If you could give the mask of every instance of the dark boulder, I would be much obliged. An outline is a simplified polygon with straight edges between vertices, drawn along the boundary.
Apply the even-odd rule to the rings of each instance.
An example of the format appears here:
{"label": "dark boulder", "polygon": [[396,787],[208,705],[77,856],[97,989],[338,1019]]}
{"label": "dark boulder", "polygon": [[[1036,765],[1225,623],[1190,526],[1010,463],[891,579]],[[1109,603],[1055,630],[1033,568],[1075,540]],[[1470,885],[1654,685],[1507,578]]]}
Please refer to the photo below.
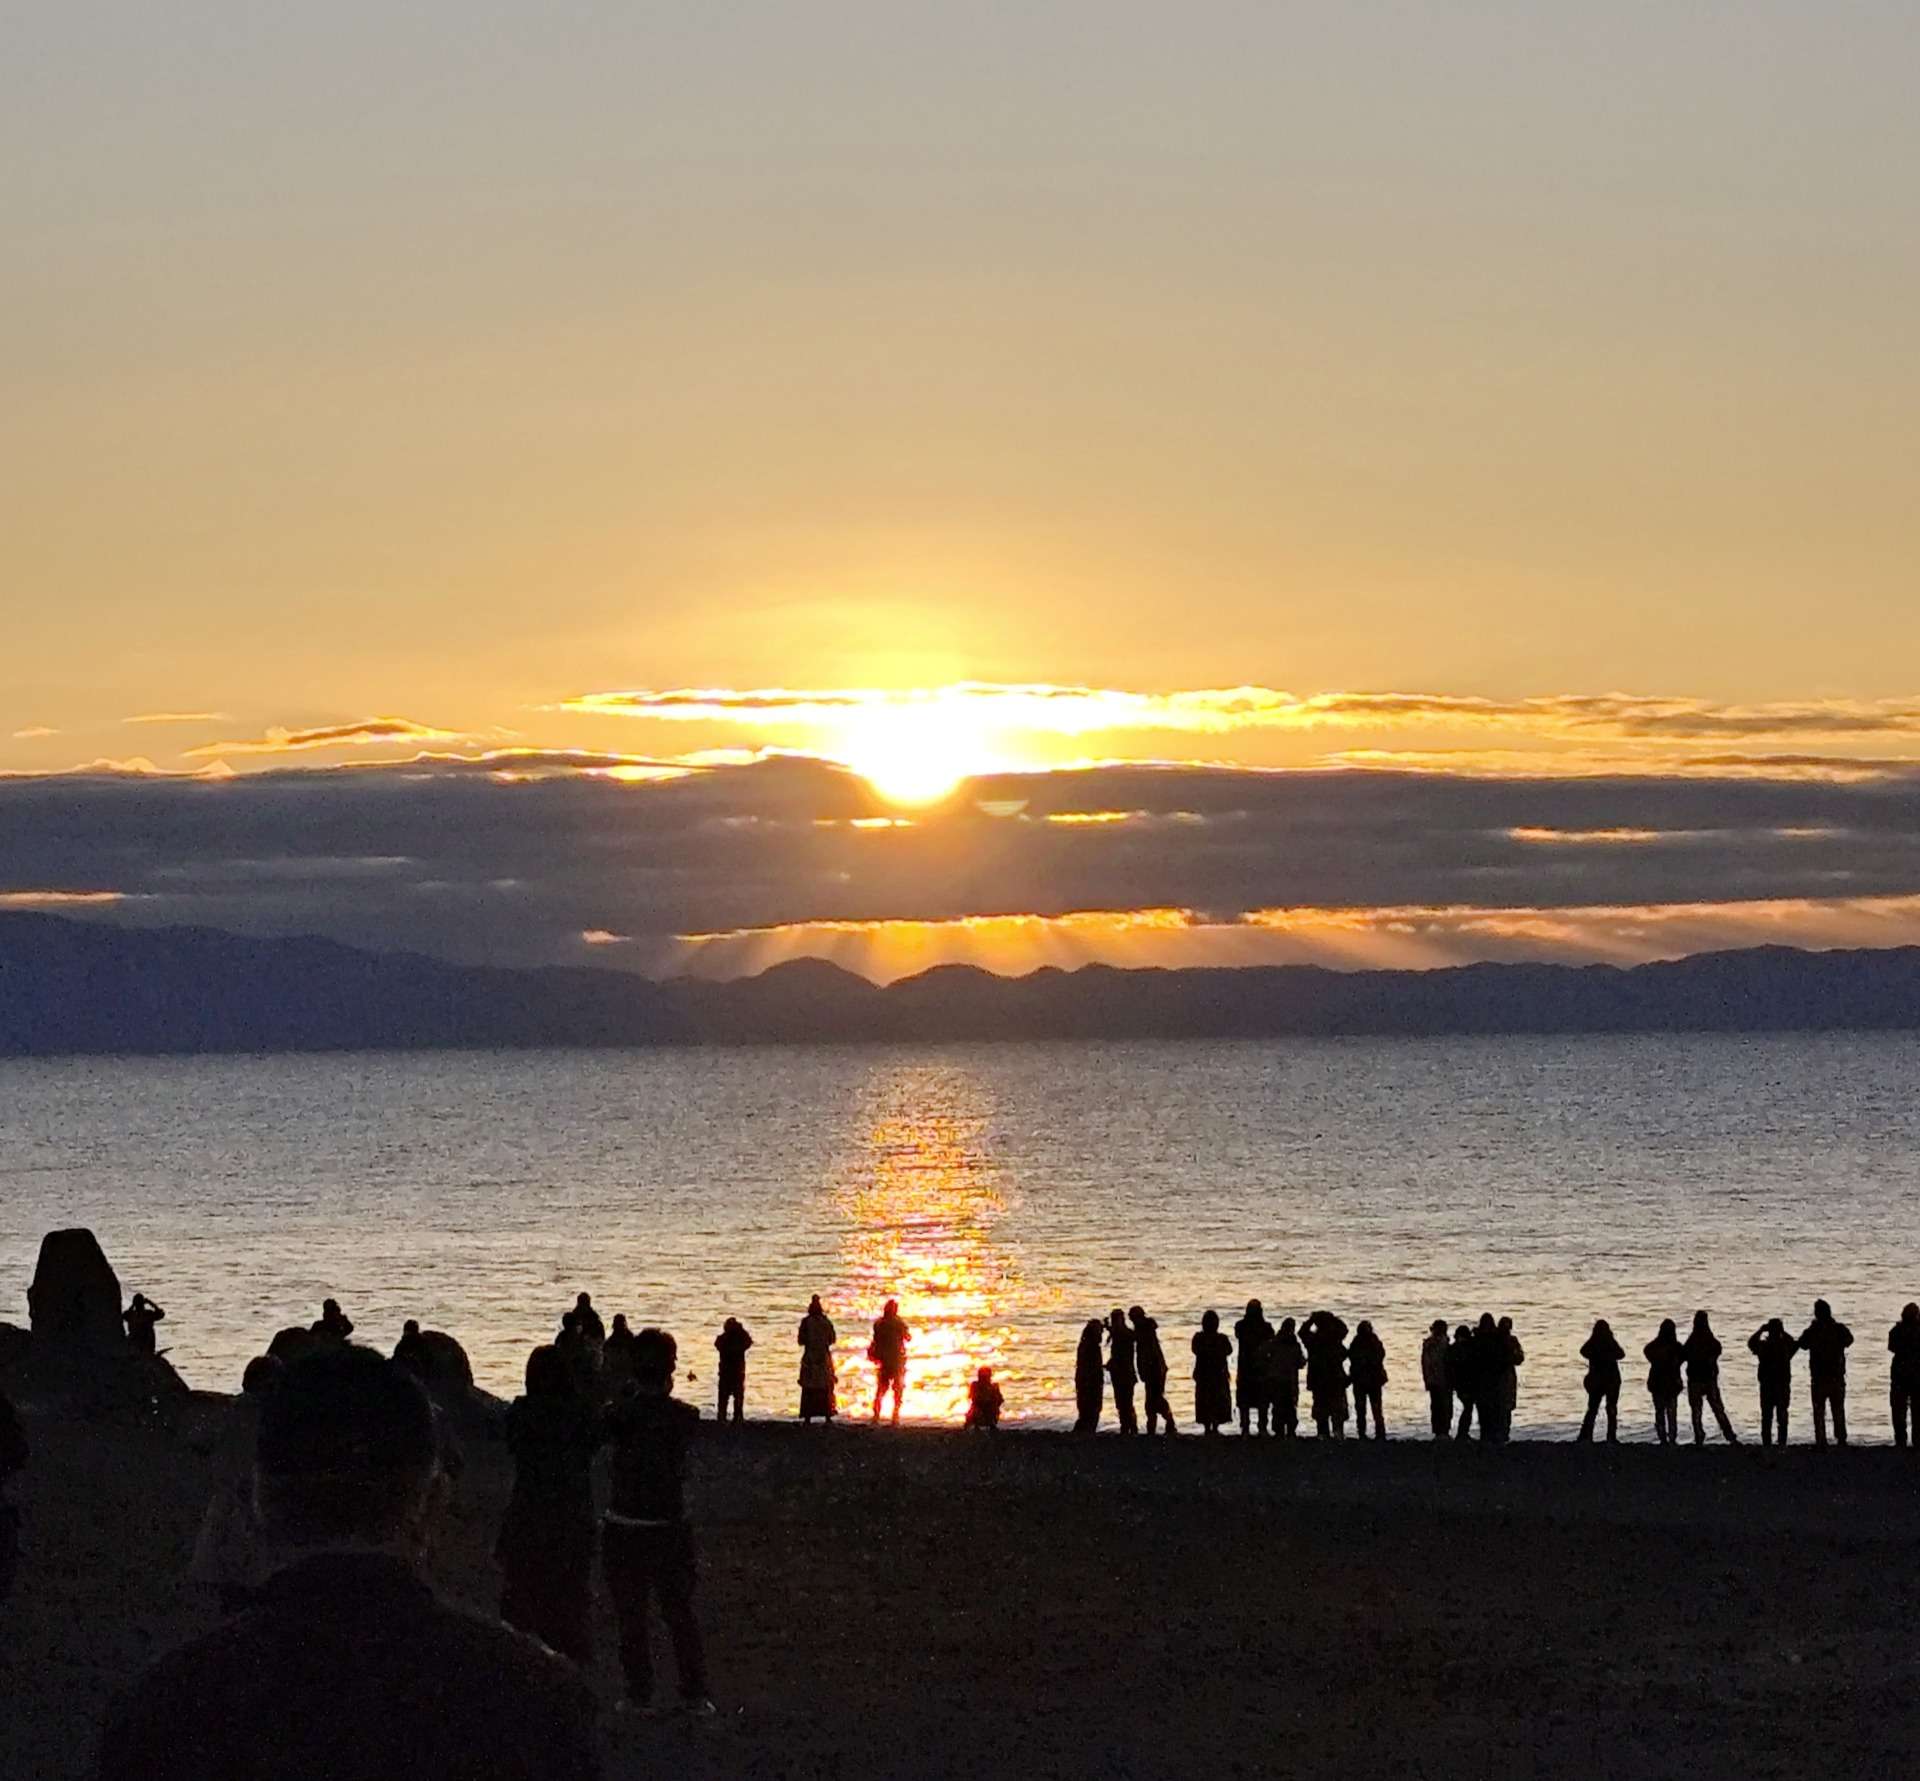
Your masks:
{"label": "dark boulder", "polygon": [[290,1365],[323,1347],[323,1339],[306,1326],[289,1326],[276,1332],[265,1351],[270,1355]]}
{"label": "dark boulder", "polygon": [[33,1279],[28,1292],[32,1336],[115,1354],[126,1348],[121,1285],[94,1234],[85,1228],[50,1231],[43,1238]]}

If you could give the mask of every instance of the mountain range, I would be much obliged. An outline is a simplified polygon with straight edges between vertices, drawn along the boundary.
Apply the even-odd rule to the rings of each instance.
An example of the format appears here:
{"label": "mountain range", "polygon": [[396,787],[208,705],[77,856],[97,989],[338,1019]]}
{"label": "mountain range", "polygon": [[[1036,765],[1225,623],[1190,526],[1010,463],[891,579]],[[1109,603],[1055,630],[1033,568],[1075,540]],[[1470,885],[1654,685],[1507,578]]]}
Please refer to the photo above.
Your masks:
{"label": "mountain range", "polygon": [[507,969],[456,964],[416,954],[368,952],[320,938],[253,938],[205,928],[128,928],[31,912],[0,913],[0,1056],[903,1041],[1059,1038],[1175,1038],[1639,1032],[1739,1032],[1920,1028],[1920,947],[1815,952],[1767,946],[1629,967],[1510,963],[1423,970],[1339,971],[1307,966],[1188,969],[1049,968],[1011,979],[968,966],[945,966],[881,987],[822,960],[793,961],[744,980],[655,982],[625,972],[582,967]]}

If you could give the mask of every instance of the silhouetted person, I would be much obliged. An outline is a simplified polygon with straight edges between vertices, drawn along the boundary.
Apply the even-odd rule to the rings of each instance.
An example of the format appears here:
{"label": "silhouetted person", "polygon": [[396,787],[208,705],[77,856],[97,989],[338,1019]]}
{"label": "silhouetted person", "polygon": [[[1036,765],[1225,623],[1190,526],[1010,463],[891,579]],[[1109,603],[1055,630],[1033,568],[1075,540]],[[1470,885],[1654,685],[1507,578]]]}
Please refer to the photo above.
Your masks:
{"label": "silhouetted person", "polygon": [[393,1359],[395,1363],[424,1383],[429,1379],[432,1371],[432,1351],[417,1320],[409,1319],[404,1322],[402,1335],[394,1350]]}
{"label": "silhouetted person", "polygon": [[1306,1357],[1297,1333],[1294,1319],[1285,1316],[1264,1350],[1263,1366],[1271,1395],[1273,1427],[1278,1436],[1290,1439],[1298,1435],[1300,1380],[1306,1364]]}
{"label": "silhouetted person", "polygon": [[1346,1372],[1345,1367],[1347,1325],[1334,1314],[1321,1309],[1310,1316],[1298,1331],[1306,1356],[1305,1374],[1317,1433],[1321,1439],[1343,1439],[1348,1415]]}
{"label": "silhouetted person", "polygon": [[1448,1441],[1452,1432],[1453,1391],[1449,1373],[1449,1335],[1446,1320],[1436,1319],[1432,1323],[1420,1351],[1422,1385],[1429,1398],[1431,1435],[1435,1441]]}
{"label": "silhouetted person", "polygon": [[576,1328],[583,1340],[597,1347],[603,1346],[606,1338],[605,1325],[592,1303],[589,1293],[582,1291],[577,1296],[573,1312]]}
{"label": "silhouetted person", "polygon": [[596,1529],[591,1470],[602,1432],[594,1406],[580,1395],[575,1374],[558,1347],[547,1345],[532,1350],[525,1366],[525,1393],[508,1408],[504,1439],[515,1464],[513,1486],[494,1549],[502,1573],[501,1618],[585,1667],[592,1661],[591,1588]]}
{"label": "silhouetted person", "polygon": [[969,1386],[969,1406],[965,1419],[964,1427],[990,1432],[997,1430],[1004,1403],[1004,1392],[994,1381],[991,1368],[982,1366]]}
{"label": "silhouetted person", "polygon": [[672,1336],[655,1329],[643,1329],[634,1338],[634,1390],[607,1413],[606,1426],[612,1447],[610,1503],[603,1524],[602,1565],[619,1630],[620,1652],[629,1709],[650,1710],[652,1675],[648,1621],[650,1603],[656,1599],[673,1644],[682,1703],[695,1716],[711,1716],[702,1637],[692,1604],[697,1576],[695,1547],[684,1499],[685,1449],[699,1422],[698,1410],[670,1396],[678,1352]]}
{"label": "silhouetted person", "polygon": [[1816,1446],[1826,1447],[1828,1416],[1831,1412],[1834,1440],[1841,1446],[1847,1445],[1846,1398],[1846,1351],[1853,1343],[1852,1331],[1834,1318],[1829,1303],[1823,1299],[1815,1302],[1813,1320],[1797,1339],[1807,1357]]}
{"label": "silhouetted person", "polygon": [[1159,1424],[1164,1421],[1166,1434],[1172,1435],[1177,1432],[1176,1422],[1165,1392],[1169,1368],[1157,1331],[1157,1321],[1137,1305],[1129,1308],[1128,1319],[1135,1338],[1135,1360],[1145,1404],[1146,1432],[1151,1436],[1157,1432]]}
{"label": "silhouetted person", "polygon": [[563,1316],[560,1329],[552,1345],[559,1353],[572,1376],[579,1395],[584,1402],[597,1402],[601,1394],[601,1358],[603,1346],[590,1342],[584,1332],[577,1309],[570,1309]]}
{"label": "silhouetted person", "polygon": [[1501,1316],[1496,1326],[1506,1348],[1500,1376],[1503,1397],[1500,1438],[1504,1441],[1510,1438],[1513,1418],[1517,1405],[1517,1388],[1518,1368],[1525,1362],[1525,1353],[1510,1316]]}
{"label": "silhouetted person", "polygon": [[1903,1309],[1899,1319],[1889,1330],[1887,1345],[1891,1355],[1890,1380],[1890,1404],[1895,1447],[1906,1448],[1910,1443],[1909,1427],[1912,1420],[1912,1445],[1920,1450],[1920,1305],[1910,1301]]}
{"label": "silhouetted person", "polygon": [[167,1317],[164,1309],[139,1292],[135,1292],[122,1316],[130,1348],[136,1356],[151,1358],[157,1354],[156,1325]]}
{"label": "silhouetted person", "polygon": [[1756,1357],[1758,1390],[1762,1417],[1762,1445],[1773,1446],[1776,1426],[1780,1446],[1787,1445],[1792,1359],[1800,1346],[1778,1317],[1763,1324],[1748,1340],[1749,1351]]}
{"label": "silhouetted person", "polygon": [[1621,1364],[1625,1354],[1605,1319],[1596,1321],[1588,1338],[1579,1351],[1588,1364],[1583,1383],[1587,1394],[1587,1407],[1578,1439],[1589,1442],[1593,1439],[1599,1411],[1604,1406],[1606,1414],[1606,1441],[1617,1442],[1618,1404],[1622,1381]]}
{"label": "silhouetted person", "polygon": [[824,1311],[819,1295],[814,1295],[798,1328],[797,1339],[801,1354],[798,1382],[800,1389],[799,1414],[803,1424],[809,1424],[816,1416],[831,1421],[837,1410],[835,1394],[836,1374],[833,1351],[837,1338],[835,1327]]}
{"label": "silhouetted person", "polygon": [[18,1572],[20,1523],[18,1512],[9,1499],[8,1488],[12,1480],[28,1463],[30,1450],[21,1421],[14,1405],[4,1392],[0,1392],[0,1605],[7,1601]]}
{"label": "silhouetted person", "polygon": [[1645,1346],[1643,1353],[1649,1364],[1647,1387],[1654,1406],[1656,1438],[1660,1445],[1671,1445],[1677,1442],[1679,1400],[1681,1395],[1685,1351],[1672,1318],[1662,1320],[1655,1337]]}
{"label": "silhouetted person", "polygon": [[1457,1443],[1469,1440],[1479,1397],[1479,1383],[1476,1370],[1477,1360],[1473,1329],[1464,1323],[1455,1329],[1448,1353],[1448,1375],[1454,1394],[1460,1405],[1460,1415],[1454,1438]]}
{"label": "silhouetted person", "polygon": [[1262,1436],[1268,1432],[1271,1395],[1270,1385],[1264,1373],[1263,1359],[1265,1347],[1274,1334],[1273,1326],[1266,1320],[1261,1300],[1248,1300],[1243,1316],[1234,1325],[1236,1368],[1234,1383],[1241,1433],[1249,1434],[1255,1425]]}
{"label": "silhouetted person", "polygon": [[268,1543],[286,1562],[264,1587],[261,1604],[147,1669],[111,1716],[96,1770],[100,1781],[264,1781],[470,1781],[475,1776],[531,1781],[591,1781],[601,1773],[593,1697],[573,1667],[518,1633],[440,1601],[424,1576],[425,1550],[443,1491],[430,1404],[416,1380],[371,1350],[335,1348],[298,1360],[260,1406],[255,1494]]}
{"label": "silhouetted person", "polygon": [[1077,1417],[1073,1432],[1082,1435],[1093,1435],[1097,1430],[1103,1404],[1105,1376],[1104,1343],[1105,1326],[1100,1319],[1088,1319],[1084,1326],[1076,1348],[1074,1381]]}
{"label": "silhouetted person", "polygon": [[1107,1371],[1111,1386],[1117,1422],[1122,1435],[1138,1434],[1138,1422],[1134,1401],[1137,1378],[1136,1358],[1137,1344],[1135,1336],[1122,1311],[1115,1306],[1107,1319],[1108,1350]]}
{"label": "silhouetted person", "polygon": [[354,1324],[343,1312],[337,1300],[328,1298],[323,1301],[322,1315],[311,1327],[311,1333],[333,1344],[344,1344],[350,1339],[354,1331]]}
{"label": "silhouetted person", "polygon": [[1204,1313],[1200,1330],[1191,1338],[1196,1420],[1206,1435],[1216,1435],[1233,1414],[1233,1397],[1231,1376],[1232,1342],[1221,1330],[1217,1312],[1211,1309]]}
{"label": "silhouetted person", "polygon": [[615,1313],[601,1353],[601,1369],[608,1398],[618,1396],[632,1380],[632,1351],[634,1335],[624,1314]]}
{"label": "silhouetted person", "polygon": [[260,1415],[265,1400],[285,1376],[286,1365],[268,1354],[250,1360],[243,1372],[241,1397],[231,1408],[229,1420],[213,1456],[214,1483],[188,1567],[187,1580],[212,1590],[223,1617],[240,1613],[258,1604],[266,1561],[254,1500],[254,1464]]}
{"label": "silhouetted person", "polygon": [[1483,1313],[1472,1333],[1472,1371],[1476,1390],[1475,1407],[1479,1419],[1481,1444],[1505,1444],[1510,1430],[1509,1379],[1514,1364],[1507,1337],[1498,1327],[1491,1313]]}
{"label": "silhouetted person", "polygon": [[1370,1411],[1376,1440],[1387,1439],[1383,1406],[1384,1387],[1388,1380],[1385,1347],[1369,1320],[1362,1320],[1357,1326],[1349,1350],[1349,1365],[1357,1438],[1366,1439]]}
{"label": "silhouetted person", "polygon": [[885,1304],[882,1316],[874,1322],[868,1356],[876,1369],[876,1387],[872,1417],[875,1424],[881,1419],[884,1398],[890,1393],[893,1401],[891,1420],[896,1425],[900,1419],[910,1330],[899,1314],[896,1300],[888,1299]]}
{"label": "silhouetted person", "polygon": [[1730,1444],[1739,1443],[1726,1412],[1719,1384],[1719,1366],[1723,1347],[1711,1329],[1707,1312],[1697,1309],[1690,1332],[1682,1345],[1686,1367],[1688,1399],[1691,1411],[1694,1445],[1701,1445],[1705,1439],[1702,1412],[1703,1406],[1711,1406],[1722,1438]]}
{"label": "silhouetted person", "polygon": [[718,1356],[718,1421],[725,1424],[731,1407],[733,1423],[738,1424],[743,1420],[747,1352],[753,1345],[753,1336],[736,1318],[728,1317],[714,1343]]}

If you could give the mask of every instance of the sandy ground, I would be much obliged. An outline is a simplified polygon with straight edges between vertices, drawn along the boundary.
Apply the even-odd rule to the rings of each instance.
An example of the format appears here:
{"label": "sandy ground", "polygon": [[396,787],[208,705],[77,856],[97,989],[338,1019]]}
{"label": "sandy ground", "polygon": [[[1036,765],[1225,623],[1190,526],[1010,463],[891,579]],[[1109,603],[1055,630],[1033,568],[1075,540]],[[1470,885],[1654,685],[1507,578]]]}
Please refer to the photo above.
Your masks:
{"label": "sandy ground", "polygon": [[[758,1425],[702,1443],[695,1480],[719,1721],[624,1727],[612,1744],[612,1774],[712,1776],[1103,1775],[1893,1775],[1920,1771],[1920,1643],[1912,1622],[1920,1559],[1920,1460],[1883,1449],[1836,1454],[1515,1446],[1501,1454],[1430,1447],[1141,1441]],[[108,1695],[149,1656],[206,1621],[179,1583],[205,1496],[209,1465],[188,1443],[32,1422],[35,1462],[21,1485],[29,1548],[19,1590],[0,1616],[0,1777],[52,1781],[85,1773]],[[449,1592],[485,1606],[495,1586],[487,1551],[508,1480],[500,1450],[478,1443],[435,1561]],[[594,1680],[610,1702],[617,1680],[605,1656]]]}

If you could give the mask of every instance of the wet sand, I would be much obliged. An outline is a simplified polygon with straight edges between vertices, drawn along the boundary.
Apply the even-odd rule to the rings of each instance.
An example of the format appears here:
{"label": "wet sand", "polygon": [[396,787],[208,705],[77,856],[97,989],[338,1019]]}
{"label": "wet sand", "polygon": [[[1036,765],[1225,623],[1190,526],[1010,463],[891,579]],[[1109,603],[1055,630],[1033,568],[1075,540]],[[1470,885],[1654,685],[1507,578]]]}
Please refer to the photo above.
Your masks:
{"label": "wet sand", "polygon": [[[611,1774],[713,1776],[1578,1774],[1729,1776],[1912,1773],[1920,1762],[1920,1643],[1911,1626],[1920,1538],[1920,1460],[1881,1448],[1836,1454],[1519,1445],[1501,1453],[1435,1450],[1413,1439],[1377,1447],[1145,1441],[757,1425],[703,1442],[694,1481],[719,1721],[625,1726],[612,1738]],[[208,1461],[183,1441],[31,1421],[35,1461],[16,1491],[27,1512],[27,1556],[15,1598],[0,1614],[0,1775],[48,1781],[85,1774],[107,1698],[151,1654],[205,1621],[179,1584],[208,1486]],[[477,1441],[434,1563],[448,1592],[484,1607],[496,1587],[487,1551],[509,1479],[501,1450]],[[603,1621],[599,1691],[615,1698],[611,1627]]]}

